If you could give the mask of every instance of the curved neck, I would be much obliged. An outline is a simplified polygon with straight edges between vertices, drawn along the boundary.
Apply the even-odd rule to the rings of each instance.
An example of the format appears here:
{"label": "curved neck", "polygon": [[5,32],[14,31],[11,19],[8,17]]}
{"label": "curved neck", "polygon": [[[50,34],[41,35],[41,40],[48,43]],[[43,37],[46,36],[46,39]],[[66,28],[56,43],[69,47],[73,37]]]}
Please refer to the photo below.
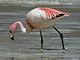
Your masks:
{"label": "curved neck", "polygon": [[26,32],[26,28],[24,28],[23,24],[19,21],[18,21],[13,24],[16,24],[16,26],[19,26],[21,30],[21,31],[25,33]]}

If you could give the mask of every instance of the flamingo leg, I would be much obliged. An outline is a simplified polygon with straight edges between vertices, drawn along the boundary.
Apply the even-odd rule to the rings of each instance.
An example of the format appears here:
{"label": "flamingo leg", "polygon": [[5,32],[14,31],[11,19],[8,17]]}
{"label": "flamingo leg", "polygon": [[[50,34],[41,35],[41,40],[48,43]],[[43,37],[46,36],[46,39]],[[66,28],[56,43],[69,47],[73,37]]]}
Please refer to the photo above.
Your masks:
{"label": "flamingo leg", "polygon": [[40,33],[41,41],[41,49],[43,49],[43,40],[42,31],[40,29]]}
{"label": "flamingo leg", "polygon": [[62,49],[65,49],[63,38],[63,34],[55,27],[53,27],[60,35],[61,40],[62,44]]}

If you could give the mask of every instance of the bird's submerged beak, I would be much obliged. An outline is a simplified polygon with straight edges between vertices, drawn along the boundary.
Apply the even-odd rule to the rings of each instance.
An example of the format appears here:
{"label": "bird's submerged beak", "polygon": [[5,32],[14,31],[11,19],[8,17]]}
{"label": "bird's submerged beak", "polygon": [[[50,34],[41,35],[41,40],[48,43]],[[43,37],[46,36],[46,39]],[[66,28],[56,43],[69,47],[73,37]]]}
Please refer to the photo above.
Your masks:
{"label": "bird's submerged beak", "polygon": [[14,35],[12,31],[10,29],[10,39],[14,41],[16,41],[14,39]]}

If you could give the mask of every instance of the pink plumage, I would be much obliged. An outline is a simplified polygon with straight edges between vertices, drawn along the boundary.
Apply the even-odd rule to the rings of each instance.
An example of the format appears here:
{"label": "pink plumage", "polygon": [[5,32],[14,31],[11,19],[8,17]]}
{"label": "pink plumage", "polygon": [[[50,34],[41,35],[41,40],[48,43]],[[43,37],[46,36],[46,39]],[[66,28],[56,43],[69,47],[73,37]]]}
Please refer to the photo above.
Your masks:
{"label": "pink plumage", "polygon": [[57,15],[62,14],[61,11],[58,11],[54,9],[46,8],[40,8],[40,10],[43,10],[47,16],[49,18],[47,19],[52,19],[56,17]]}
{"label": "pink plumage", "polygon": [[49,8],[45,7],[46,8],[39,8],[39,9],[44,11],[48,18],[49,19],[53,19],[59,17],[57,16],[61,17],[59,15],[63,14],[62,15],[62,16],[65,15],[69,15],[67,13],[54,9]]}
{"label": "pink plumage", "polygon": [[10,25],[9,29],[13,30],[15,32],[17,29],[17,24],[16,23],[12,23],[14,24]]}

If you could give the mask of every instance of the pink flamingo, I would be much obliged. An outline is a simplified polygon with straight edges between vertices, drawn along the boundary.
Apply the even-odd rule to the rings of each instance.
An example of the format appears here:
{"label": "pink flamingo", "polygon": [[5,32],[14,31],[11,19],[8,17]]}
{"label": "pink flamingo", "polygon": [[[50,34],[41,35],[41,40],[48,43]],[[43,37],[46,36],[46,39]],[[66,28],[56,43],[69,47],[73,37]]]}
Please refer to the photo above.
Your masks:
{"label": "pink flamingo", "polygon": [[10,28],[10,33],[11,33],[10,37],[14,42],[14,35],[18,27],[19,26],[22,32],[26,33],[27,32],[25,31],[30,32],[34,29],[39,29],[40,30],[41,44],[41,49],[43,49],[43,38],[41,30],[49,27],[53,26],[53,27],[60,35],[61,40],[62,44],[62,49],[65,49],[63,38],[63,34],[59,31],[58,30],[54,25],[54,23],[55,21],[60,19],[61,18],[65,16],[69,16],[69,14],[61,11],[58,11],[58,10],[45,7],[43,8],[44,7],[40,7],[36,8],[32,10],[27,14],[26,19],[26,27],[24,27],[22,22],[18,21],[14,23],[11,25],[10,24],[9,30]]}

